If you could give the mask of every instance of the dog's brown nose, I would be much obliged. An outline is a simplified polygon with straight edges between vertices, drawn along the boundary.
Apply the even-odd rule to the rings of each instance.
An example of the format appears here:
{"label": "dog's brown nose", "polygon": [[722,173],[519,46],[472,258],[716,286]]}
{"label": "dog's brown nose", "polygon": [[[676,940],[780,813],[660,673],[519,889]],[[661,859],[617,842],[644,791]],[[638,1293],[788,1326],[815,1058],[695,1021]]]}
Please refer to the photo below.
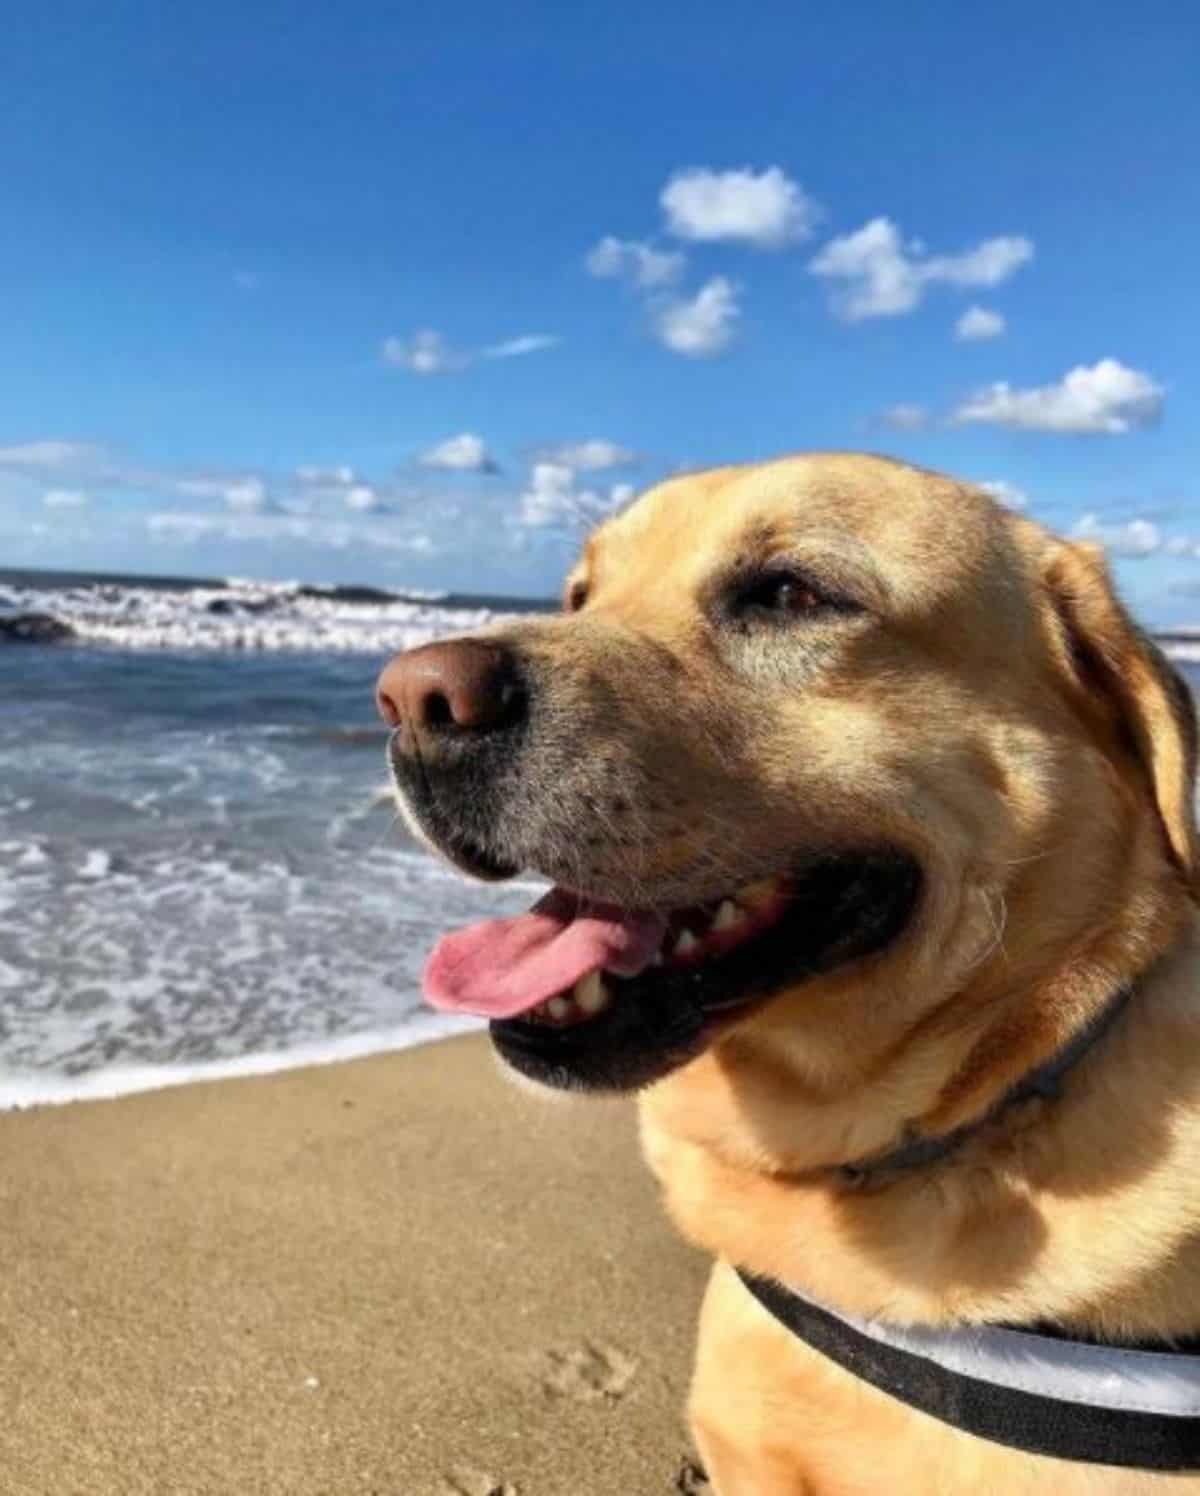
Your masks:
{"label": "dog's brown nose", "polygon": [[375,696],[381,715],[390,726],[404,726],[420,737],[461,728],[487,732],[513,723],[523,710],[523,695],[515,663],[509,651],[500,644],[467,638],[433,643],[396,655],[380,674]]}

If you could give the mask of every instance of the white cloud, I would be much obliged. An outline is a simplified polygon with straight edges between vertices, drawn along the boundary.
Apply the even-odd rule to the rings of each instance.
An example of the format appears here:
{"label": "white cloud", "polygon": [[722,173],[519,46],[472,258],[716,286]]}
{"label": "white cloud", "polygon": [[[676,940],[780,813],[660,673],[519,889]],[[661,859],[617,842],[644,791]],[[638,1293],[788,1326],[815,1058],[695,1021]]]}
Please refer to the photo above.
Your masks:
{"label": "white cloud", "polygon": [[498,465],[488,451],[482,438],[472,433],[465,432],[448,439],[435,446],[420,456],[419,461],[422,466],[460,472],[493,473],[498,471]]}
{"label": "white cloud", "polygon": [[522,496],[520,516],[522,523],[535,526],[552,524],[574,516],[574,471],[564,463],[538,462],[533,465],[528,489]]}
{"label": "white cloud", "polygon": [[[736,288],[726,277],[712,277],[691,299],[670,294],[666,289],[677,281],[687,263],[683,254],[662,252],[638,241],[625,241],[609,236],[597,243],[585,260],[590,273],[599,277],[624,278],[645,294],[657,339],[670,349],[687,357],[708,357],[720,352],[730,343],[739,313]],[[596,467],[617,465],[607,460],[575,462],[578,452],[566,448],[547,454],[552,461],[561,456],[570,465]]]}
{"label": "white cloud", "polygon": [[295,470],[295,477],[301,484],[332,488],[349,486],[357,481],[354,469],[346,465],[338,465],[331,467],[323,467],[315,465],[300,465]]}
{"label": "white cloud", "polygon": [[418,330],[408,340],[393,336],[385,339],[381,351],[384,362],[404,368],[417,375],[426,376],[462,371],[482,359],[508,359],[558,347],[560,338],[547,334],[527,334],[478,349],[454,349],[440,332],[429,328]]}
{"label": "white cloud", "polygon": [[[216,501],[235,511],[265,510],[274,507],[265,478],[252,472],[222,474],[204,470],[164,469],[147,466],[91,444],[46,439],[0,449],[0,471],[10,470],[25,475],[54,475],[61,481],[50,491],[62,495],[102,488]],[[67,507],[70,501],[63,496],[53,500],[47,494],[45,502],[52,507]]]}
{"label": "white cloud", "polygon": [[1104,525],[1094,513],[1088,513],[1078,521],[1072,532],[1075,538],[1098,542],[1114,553],[1128,558],[1141,558],[1152,554],[1159,549],[1162,539],[1159,528],[1151,522],[1143,519],[1135,519],[1122,524]]}
{"label": "white cloud", "polygon": [[360,477],[350,465],[301,465],[289,472],[156,467],[82,443],[46,440],[0,448],[0,510],[6,494],[15,493],[21,506],[40,502],[44,520],[59,537],[70,513],[108,493],[152,495],[158,501],[147,532],[160,541],[188,542],[202,539],[292,542],[339,548],[359,545],[409,553],[426,551],[449,539],[456,543],[490,544],[493,533],[504,525],[498,494],[457,514],[458,496],[446,485],[436,489],[431,481],[414,484],[396,474],[377,483]]}
{"label": "white cloud", "polygon": [[236,510],[257,510],[272,507],[266,481],[256,473],[221,474],[199,470],[154,468],[112,453],[97,445],[67,441],[41,440],[0,449],[0,470],[26,475],[53,475],[59,479],[44,499],[52,507],[66,507],[79,502],[65,496],[101,488],[214,500]]}
{"label": "white cloud", "polygon": [[960,316],[955,325],[954,336],[957,341],[978,341],[991,339],[1002,335],[1006,329],[1006,321],[1002,314],[977,305],[972,305]]}
{"label": "white cloud", "polygon": [[904,314],[917,308],[928,286],[939,282],[959,286],[993,286],[1008,278],[1033,257],[1034,247],[1027,238],[1014,236],[991,239],[960,255],[930,257],[918,240],[904,244],[898,227],[885,217],[876,217],[854,233],[831,240],[810,263],[809,271],[820,278],[845,284],[834,293],[833,305],[838,314],[849,321]]}
{"label": "white cloud", "polygon": [[991,480],[978,483],[978,487],[1006,507],[1015,510],[1024,510],[1028,504],[1028,496],[1025,491],[1005,480]]}
{"label": "white cloud", "polygon": [[365,483],[359,483],[346,488],[344,495],[345,507],[355,512],[379,512],[385,508],[384,502],[374,487]]}
{"label": "white cloud", "polygon": [[1165,401],[1165,389],[1145,373],[1127,367],[1111,357],[1090,366],[1077,366],[1055,384],[1027,389],[1015,389],[1006,382],[996,383],[962,403],[953,415],[957,424],[984,423],[1022,429],[1081,434],[1124,434],[1156,423]]}
{"label": "white cloud", "polygon": [[223,494],[224,501],[232,509],[242,511],[254,511],[264,509],[269,503],[265,485],[260,478],[243,478],[226,484]]}
{"label": "white cloud", "polygon": [[437,549],[429,533],[391,524],[342,518],[319,518],[278,513],[207,513],[169,511],[149,514],[146,518],[146,527],[152,539],[189,544],[208,539],[242,542],[280,543],[289,542],[341,550],[353,546],[427,554]]}
{"label": "white cloud", "polygon": [[983,242],[973,250],[954,256],[937,256],[923,262],[922,273],[927,280],[940,281],[962,287],[991,287],[1002,283],[1035,257],[1033,242],[1023,236],[1001,236]]}
{"label": "white cloud", "polygon": [[818,205],[776,165],[756,174],[751,168],[721,171],[700,167],[681,170],[672,175],[659,196],[669,231],[679,238],[696,241],[738,241],[762,249],[779,249],[810,237],[822,214]]}
{"label": "white cloud", "polygon": [[600,240],[586,256],[585,264],[590,274],[599,278],[626,278],[639,289],[648,290],[658,289],[676,283],[686,266],[686,256],[681,252],[659,250],[642,241],[622,240],[610,235]]}
{"label": "white cloud", "polygon": [[586,528],[598,522],[631,497],[634,489],[628,484],[612,485],[607,494],[589,489],[580,489],[575,486],[576,474],[567,464],[544,461],[533,464],[528,489],[522,494],[518,520],[521,525],[533,528]]}
{"label": "white cloud", "polygon": [[660,341],[673,352],[692,358],[711,357],[725,350],[733,339],[736,321],[740,315],[736,289],[728,279],[718,276],[711,278],[691,300],[670,300],[657,313],[656,330]]}
{"label": "white cloud", "polygon": [[912,432],[924,429],[929,423],[929,413],[921,404],[901,402],[889,407],[883,411],[881,418],[884,424],[895,430]]}
{"label": "white cloud", "polygon": [[40,440],[0,448],[0,467],[30,470],[73,470],[93,467],[103,461],[104,455],[102,449],[92,444],[57,440]]}
{"label": "white cloud", "polygon": [[406,368],[415,375],[427,376],[452,372],[466,367],[470,360],[469,356],[450,348],[442,334],[434,329],[422,329],[415,332],[409,340],[389,336],[383,343],[382,355],[385,362]]}
{"label": "white cloud", "polygon": [[523,356],[536,352],[552,349],[558,346],[561,340],[557,336],[545,334],[527,334],[484,348],[479,356],[490,359],[499,359]]}
{"label": "white cloud", "polygon": [[214,477],[210,476],[180,477],[161,475],[154,486],[174,491],[185,497],[214,499],[222,502],[230,509],[240,511],[253,511],[267,509],[270,504],[265,482],[257,476],[241,475],[230,477]]}
{"label": "white cloud", "polygon": [[552,463],[562,464],[574,469],[584,471],[599,471],[611,468],[637,465],[638,457],[634,452],[606,439],[593,438],[575,443],[565,443],[541,449],[538,454],[539,458]]}
{"label": "white cloud", "polygon": [[853,234],[834,239],[810,263],[810,271],[817,276],[847,282],[849,287],[836,298],[835,306],[847,320],[858,320],[869,317],[902,314],[915,308],[921,298],[921,284],[913,263],[904,253],[897,228],[887,219],[877,218]]}

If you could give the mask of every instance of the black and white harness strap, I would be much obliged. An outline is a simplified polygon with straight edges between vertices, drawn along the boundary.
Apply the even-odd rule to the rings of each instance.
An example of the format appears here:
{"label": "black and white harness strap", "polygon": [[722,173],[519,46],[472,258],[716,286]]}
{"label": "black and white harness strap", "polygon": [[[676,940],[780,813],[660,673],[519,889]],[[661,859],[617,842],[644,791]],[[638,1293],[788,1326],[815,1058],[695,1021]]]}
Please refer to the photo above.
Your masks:
{"label": "black and white harness strap", "polygon": [[763,1307],[794,1334],[857,1377],[897,1399],[952,1426],[1000,1444],[1059,1459],[1161,1471],[1200,1470],[1200,1345],[1193,1341],[1147,1349],[1099,1344],[1024,1330],[990,1326],[944,1329],[900,1326],[833,1310],[774,1282],[740,1271],[742,1282]]}

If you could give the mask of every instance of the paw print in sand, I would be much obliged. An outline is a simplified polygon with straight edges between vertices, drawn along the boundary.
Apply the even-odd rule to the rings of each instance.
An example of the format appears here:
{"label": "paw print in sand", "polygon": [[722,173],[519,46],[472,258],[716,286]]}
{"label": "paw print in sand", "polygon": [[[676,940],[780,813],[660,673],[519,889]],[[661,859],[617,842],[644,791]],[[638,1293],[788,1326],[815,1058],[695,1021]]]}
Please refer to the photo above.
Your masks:
{"label": "paw print in sand", "polygon": [[443,1477],[442,1496],[519,1496],[518,1487],[483,1471],[470,1467],[456,1467]]}
{"label": "paw print in sand", "polygon": [[543,1388],[552,1395],[567,1397],[580,1401],[616,1400],[623,1396],[638,1371],[638,1362],[613,1346],[587,1341],[568,1351],[550,1350],[542,1357],[541,1380]]}

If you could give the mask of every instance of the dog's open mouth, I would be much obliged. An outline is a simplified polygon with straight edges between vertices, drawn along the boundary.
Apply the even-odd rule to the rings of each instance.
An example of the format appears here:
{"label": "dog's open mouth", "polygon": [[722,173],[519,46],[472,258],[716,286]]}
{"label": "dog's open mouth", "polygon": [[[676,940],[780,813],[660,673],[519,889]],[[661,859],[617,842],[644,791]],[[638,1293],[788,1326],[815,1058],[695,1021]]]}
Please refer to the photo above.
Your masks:
{"label": "dog's open mouth", "polygon": [[628,910],[555,888],[527,914],[471,927],[442,939],[425,970],[425,995],[436,1007],[488,1017],[496,1049],[515,1069],[544,1083],[570,1089],[629,1090],[649,1083],[698,1054],[723,1025],[748,1008],[807,978],[887,946],[907,924],[918,898],[921,872],[912,857],[890,850],[824,856],[782,876],[749,885],[723,898],[677,911]]}
{"label": "dog's open mouth", "polygon": [[[650,966],[697,970],[709,961],[720,959],[767,930],[785,915],[790,901],[789,881],[782,878],[751,884],[733,896],[651,918],[653,928],[660,920],[664,931],[651,959]],[[603,1012],[628,984],[618,974],[594,969],[582,976],[570,990],[553,995],[522,1015],[528,1021],[568,1027],[586,1021]],[[629,978],[642,973],[629,972]]]}

